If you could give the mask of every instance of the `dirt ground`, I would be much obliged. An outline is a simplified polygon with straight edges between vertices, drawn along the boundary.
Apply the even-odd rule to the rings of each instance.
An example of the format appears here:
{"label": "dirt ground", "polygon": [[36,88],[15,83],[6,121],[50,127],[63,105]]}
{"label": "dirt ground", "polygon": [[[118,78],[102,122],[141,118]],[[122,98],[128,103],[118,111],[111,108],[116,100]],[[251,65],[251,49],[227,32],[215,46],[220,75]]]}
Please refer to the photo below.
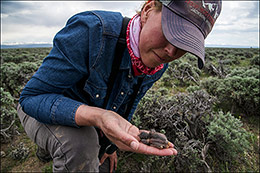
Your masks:
{"label": "dirt ground", "polygon": [[[41,162],[37,157],[35,153],[36,153],[37,148],[35,144],[27,137],[25,133],[21,133],[19,136],[15,136],[11,143],[5,144],[1,144],[1,151],[5,152],[5,156],[1,158],[1,172],[52,172],[52,162],[46,163]],[[20,142],[23,142],[24,146],[29,149],[29,153],[28,157],[24,160],[16,160],[12,159],[11,154],[12,148],[13,146],[17,146]]]}

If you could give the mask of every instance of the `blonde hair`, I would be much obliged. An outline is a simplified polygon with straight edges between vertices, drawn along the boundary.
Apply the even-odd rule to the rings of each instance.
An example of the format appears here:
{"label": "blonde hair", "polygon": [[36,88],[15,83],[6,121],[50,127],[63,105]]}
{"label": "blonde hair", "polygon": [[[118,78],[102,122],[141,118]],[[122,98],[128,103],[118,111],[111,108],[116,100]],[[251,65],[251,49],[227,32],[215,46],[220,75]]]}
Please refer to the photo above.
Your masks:
{"label": "blonde hair", "polygon": [[[156,10],[161,11],[162,9],[162,3],[158,0],[154,0],[155,2],[155,6]],[[149,0],[145,2],[142,6],[140,11],[137,11],[137,14],[140,15],[141,15],[141,13],[143,9],[145,6],[145,4],[146,6],[148,2],[151,2]]]}

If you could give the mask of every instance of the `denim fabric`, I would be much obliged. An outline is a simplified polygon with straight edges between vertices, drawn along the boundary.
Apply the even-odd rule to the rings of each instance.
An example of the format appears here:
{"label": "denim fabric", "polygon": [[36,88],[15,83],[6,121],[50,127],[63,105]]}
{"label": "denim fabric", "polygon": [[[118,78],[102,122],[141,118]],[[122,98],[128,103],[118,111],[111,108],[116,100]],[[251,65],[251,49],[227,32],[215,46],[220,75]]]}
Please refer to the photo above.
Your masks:
{"label": "denim fabric", "polygon": [[[33,117],[42,123],[74,126],[78,127],[75,122],[75,113],[78,107],[83,104],[99,107],[102,107],[107,89],[108,79],[110,74],[115,51],[116,44],[120,33],[123,18],[121,14],[116,12],[94,11],[89,11],[77,14],[69,19],[65,27],[57,33],[53,41],[53,47],[48,56],[44,59],[43,63],[24,88],[21,94],[20,103],[25,113]],[[122,115],[125,113],[130,97],[133,92],[133,86],[136,84],[139,77],[145,77],[140,88],[129,116],[124,118],[130,120],[136,108],[138,103],[152,85],[156,81],[160,78],[169,65],[167,63],[162,70],[153,75],[140,76],[136,77],[132,75],[131,62],[127,48],[126,47],[123,57],[119,72],[117,75],[115,83],[106,108]]]}

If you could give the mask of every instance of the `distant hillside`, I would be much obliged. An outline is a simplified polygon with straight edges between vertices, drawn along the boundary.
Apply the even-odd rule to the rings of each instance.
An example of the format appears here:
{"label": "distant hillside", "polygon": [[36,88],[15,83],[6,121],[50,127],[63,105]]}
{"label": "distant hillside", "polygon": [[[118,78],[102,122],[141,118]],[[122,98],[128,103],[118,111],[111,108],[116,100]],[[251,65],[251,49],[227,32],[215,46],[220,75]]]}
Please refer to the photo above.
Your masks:
{"label": "distant hillside", "polygon": [[15,45],[1,45],[1,49],[16,48],[39,48],[44,47],[42,48],[47,47],[52,47],[52,44],[19,44]]}

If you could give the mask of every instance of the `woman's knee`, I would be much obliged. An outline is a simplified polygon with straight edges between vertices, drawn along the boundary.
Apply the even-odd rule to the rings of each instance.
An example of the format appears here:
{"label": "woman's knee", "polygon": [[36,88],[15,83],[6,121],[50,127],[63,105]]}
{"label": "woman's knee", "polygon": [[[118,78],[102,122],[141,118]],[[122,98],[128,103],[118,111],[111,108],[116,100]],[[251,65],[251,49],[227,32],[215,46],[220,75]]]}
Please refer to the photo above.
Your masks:
{"label": "woman's knee", "polygon": [[98,155],[100,147],[98,140],[98,136],[94,127],[83,127],[79,129],[68,127],[70,128],[64,130],[60,129],[59,132],[55,130],[54,131],[59,139],[60,145],[58,149],[54,150],[53,155],[54,166],[54,170],[65,169],[68,171],[81,171],[94,172],[98,171],[99,162]]}

